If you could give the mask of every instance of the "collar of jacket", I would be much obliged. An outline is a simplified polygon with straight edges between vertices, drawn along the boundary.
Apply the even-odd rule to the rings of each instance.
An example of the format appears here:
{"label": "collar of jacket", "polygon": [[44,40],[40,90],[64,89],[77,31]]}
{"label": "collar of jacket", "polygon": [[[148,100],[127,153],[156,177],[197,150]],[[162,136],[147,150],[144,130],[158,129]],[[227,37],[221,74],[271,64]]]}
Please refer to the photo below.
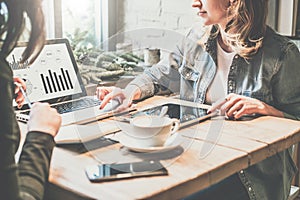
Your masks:
{"label": "collar of jacket", "polygon": [[204,44],[205,47],[205,51],[207,51],[213,59],[216,65],[217,65],[217,37],[216,33],[217,31],[217,27],[215,26],[213,26],[210,32],[210,34],[207,41]]}

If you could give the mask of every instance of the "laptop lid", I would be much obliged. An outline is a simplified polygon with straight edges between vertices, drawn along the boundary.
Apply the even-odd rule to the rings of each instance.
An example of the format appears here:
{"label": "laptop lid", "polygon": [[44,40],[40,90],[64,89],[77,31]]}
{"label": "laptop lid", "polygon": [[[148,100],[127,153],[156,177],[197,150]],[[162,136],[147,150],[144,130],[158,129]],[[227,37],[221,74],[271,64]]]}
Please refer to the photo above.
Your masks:
{"label": "laptop lid", "polygon": [[[26,62],[21,65],[20,60],[21,56],[26,46],[26,43],[21,43],[16,46],[7,58],[9,64],[13,71],[14,75],[21,78],[25,81],[27,88],[26,93],[31,102],[47,102],[52,104],[75,99],[86,96],[86,91],[81,78],[71,47],[67,39],[56,39],[52,40],[47,40],[40,54],[34,62],[30,65]],[[26,103],[21,109],[28,109]],[[14,107],[17,109],[17,104],[13,102]]]}

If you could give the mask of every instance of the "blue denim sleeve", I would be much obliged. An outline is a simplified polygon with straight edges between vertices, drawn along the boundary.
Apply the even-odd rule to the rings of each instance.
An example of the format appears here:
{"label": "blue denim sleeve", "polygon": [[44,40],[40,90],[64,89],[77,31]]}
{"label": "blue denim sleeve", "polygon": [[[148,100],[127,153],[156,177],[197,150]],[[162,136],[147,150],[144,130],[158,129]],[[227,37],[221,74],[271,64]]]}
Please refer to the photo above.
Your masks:
{"label": "blue denim sleeve", "polygon": [[273,82],[272,90],[276,106],[279,110],[283,111],[286,118],[300,120],[300,83],[299,79],[300,71],[300,55],[299,50],[295,44],[289,43],[283,51],[283,52],[277,63],[277,69],[273,78]]}
{"label": "blue denim sleeve", "polygon": [[180,57],[182,57],[177,53],[170,53],[168,58],[161,60],[158,64],[154,65],[148,69],[145,70],[143,74],[136,77],[133,81],[128,84],[138,86],[142,93],[141,95],[141,99],[149,97],[155,94],[166,93],[175,93],[179,92],[180,84],[180,75],[178,71],[179,66],[181,61]]}

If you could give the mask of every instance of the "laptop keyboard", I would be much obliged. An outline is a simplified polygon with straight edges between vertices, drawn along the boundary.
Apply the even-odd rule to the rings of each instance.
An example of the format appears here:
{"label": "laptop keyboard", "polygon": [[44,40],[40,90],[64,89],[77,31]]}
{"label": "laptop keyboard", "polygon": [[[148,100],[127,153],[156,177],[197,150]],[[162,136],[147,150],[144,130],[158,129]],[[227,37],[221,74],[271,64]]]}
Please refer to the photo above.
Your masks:
{"label": "laptop keyboard", "polygon": [[[70,112],[83,109],[86,108],[97,106],[101,104],[101,101],[97,100],[98,99],[88,98],[83,98],[85,99],[81,99],[69,102],[61,103],[62,104],[51,105],[51,107],[56,109],[58,113],[60,113],[61,114]],[[30,110],[26,111],[20,113],[22,114],[29,115]]]}

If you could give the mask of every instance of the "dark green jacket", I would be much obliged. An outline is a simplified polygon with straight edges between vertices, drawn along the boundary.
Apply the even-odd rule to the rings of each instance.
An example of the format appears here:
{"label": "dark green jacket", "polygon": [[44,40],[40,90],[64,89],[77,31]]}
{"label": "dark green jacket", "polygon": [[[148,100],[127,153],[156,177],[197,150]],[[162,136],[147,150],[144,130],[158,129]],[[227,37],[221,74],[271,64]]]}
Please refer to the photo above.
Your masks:
{"label": "dark green jacket", "polygon": [[3,57],[1,55],[0,60],[0,90],[1,94],[0,101],[0,199],[12,200],[21,199],[43,199],[44,189],[45,182],[48,180],[49,166],[53,148],[55,144],[52,136],[48,134],[35,132],[28,132],[25,143],[18,163],[15,162],[15,154],[19,146],[20,140],[20,131],[16,120],[12,103],[14,95],[14,88],[12,71]]}

